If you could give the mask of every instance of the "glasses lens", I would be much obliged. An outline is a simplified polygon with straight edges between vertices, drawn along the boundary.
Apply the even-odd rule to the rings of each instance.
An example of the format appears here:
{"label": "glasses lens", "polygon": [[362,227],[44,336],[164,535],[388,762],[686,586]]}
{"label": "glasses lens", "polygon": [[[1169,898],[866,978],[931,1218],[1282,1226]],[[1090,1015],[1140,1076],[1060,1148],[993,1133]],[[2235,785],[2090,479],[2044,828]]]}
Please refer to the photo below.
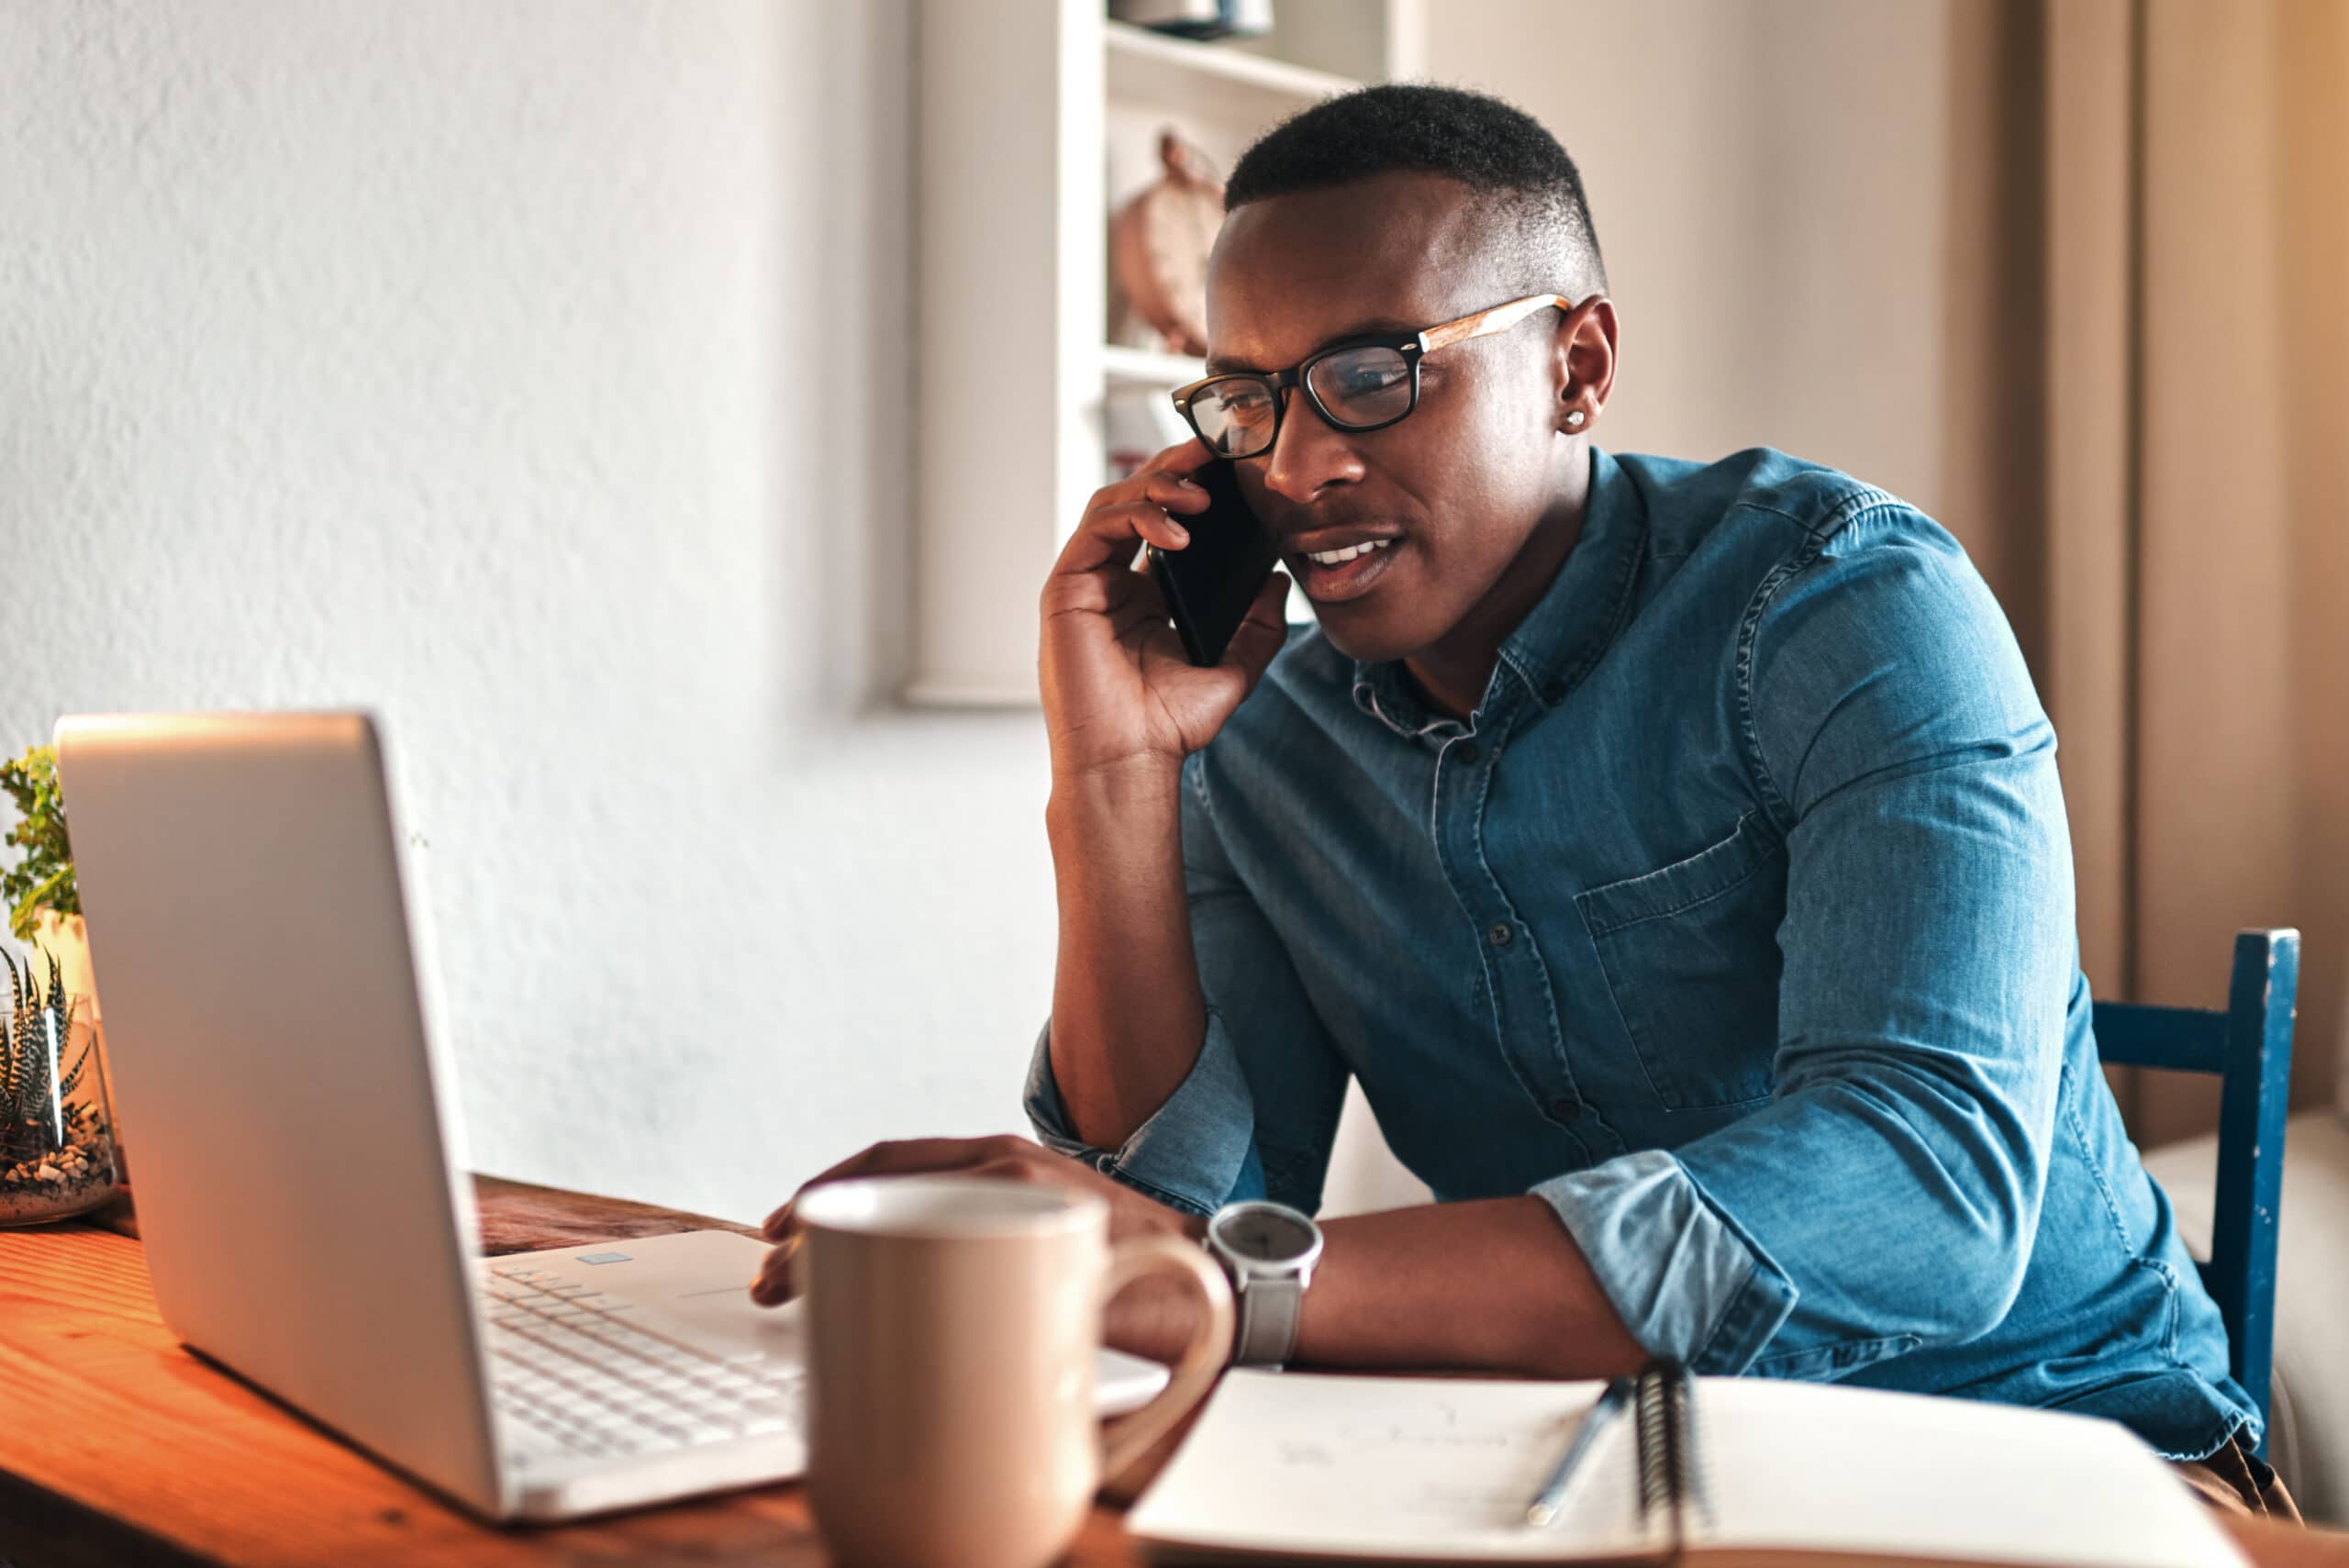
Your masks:
{"label": "glasses lens", "polygon": [[1249,457],[1271,446],[1275,418],[1275,405],[1270,387],[1252,378],[1234,378],[1210,383],[1193,395],[1188,412],[1206,444],[1219,456],[1230,458]]}
{"label": "glasses lens", "polygon": [[1410,368],[1402,352],[1390,348],[1368,347],[1341,350],[1316,362],[1308,375],[1311,389],[1335,422],[1354,427],[1376,426],[1400,417],[1410,408],[1413,392]]}

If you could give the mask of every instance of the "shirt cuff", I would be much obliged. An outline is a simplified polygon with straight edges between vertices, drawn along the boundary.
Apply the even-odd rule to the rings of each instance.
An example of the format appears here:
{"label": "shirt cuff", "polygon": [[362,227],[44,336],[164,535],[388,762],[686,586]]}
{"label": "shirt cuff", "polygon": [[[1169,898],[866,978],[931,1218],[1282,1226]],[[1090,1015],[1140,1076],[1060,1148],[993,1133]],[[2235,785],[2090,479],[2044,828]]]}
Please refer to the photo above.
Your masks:
{"label": "shirt cuff", "polygon": [[1650,1150],[1620,1156],[1586,1170],[1554,1177],[1531,1189],[1553,1207],[1630,1332],[1653,1356],[1683,1363],[1696,1373],[1732,1376],[1744,1371],[1792,1312],[1798,1293],[1787,1274],[1702,1193],[1680,1162],[1666,1151]]}
{"label": "shirt cuff", "polygon": [[1113,1152],[1087,1144],[1074,1134],[1059,1095],[1050,1062],[1050,1019],[1038,1035],[1024,1094],[1024,1107],[1040,1142],[1060,1153],[1085,1162],[1156,1200],[1201,1216],[1214,1213],[1240,1185],[1244,1170],[1253,1165],[1253,1100],[1229,1036],[1216,1010],[1209,1007],[1204,1040],[1193,1068],[1173,1095]]}

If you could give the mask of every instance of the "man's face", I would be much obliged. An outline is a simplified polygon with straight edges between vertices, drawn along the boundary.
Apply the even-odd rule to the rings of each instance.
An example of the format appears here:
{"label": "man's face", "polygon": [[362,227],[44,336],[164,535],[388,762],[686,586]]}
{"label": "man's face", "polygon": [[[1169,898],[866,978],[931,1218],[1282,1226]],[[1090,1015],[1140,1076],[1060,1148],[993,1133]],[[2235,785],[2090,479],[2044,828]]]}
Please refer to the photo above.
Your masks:
{"label": "man's face", "polygon": [[[1551,370],[1557,317],[1546,311],[1508,332],[1437,350],[1421,360],[1419,404],[1403,421],[1368,433],[1337,430],[1321,418],[1300,389],[1287,391],[1275,446],[1236,464],[1241,492],[1283,545],[1283,562],[1313,599],[1326,637],[1344,654],[1374,662],[1405,657],[1434,646],[1493,592],[1553,498],[1559,450],[1557,386]],[[1213,250],[1207,285],[1210,370],[1289,368],[1332,340],[1368,331],[1415,332],[1514,297],[1486,257],[1487,241],[1463,184],[1433,174],[1398,173],[1251,203],[1230,215]],[[1331,569],[1306,558],[1375,535],[1392,540],[1371,555]]]}

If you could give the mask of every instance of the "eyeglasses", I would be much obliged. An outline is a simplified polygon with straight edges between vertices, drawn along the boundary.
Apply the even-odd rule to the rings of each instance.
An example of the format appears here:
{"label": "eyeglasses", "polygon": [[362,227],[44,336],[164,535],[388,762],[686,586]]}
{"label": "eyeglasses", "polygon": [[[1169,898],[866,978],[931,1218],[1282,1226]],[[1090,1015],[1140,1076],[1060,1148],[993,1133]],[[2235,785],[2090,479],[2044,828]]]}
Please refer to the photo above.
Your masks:
{"label": "eyeglasses", "polygon": [[1575,310],[1576,303],[1553,294],[1527,296],[1408,335],[1367,334],[1326,346],[1295,366],[1277,372],[1237,372],[1216,374],[1174,390],[1172,400],[1211,453],[1232,461],[1259,455],[1272,447],[1279,428],[1286,387],[1302,386],[1317,413],[1334,428],[1353,432],[1373,430],[1399,422],[1416,408],[1419,395],[1419,362],[1426,353],[1445,346],[1508,330],[1543,307]]}

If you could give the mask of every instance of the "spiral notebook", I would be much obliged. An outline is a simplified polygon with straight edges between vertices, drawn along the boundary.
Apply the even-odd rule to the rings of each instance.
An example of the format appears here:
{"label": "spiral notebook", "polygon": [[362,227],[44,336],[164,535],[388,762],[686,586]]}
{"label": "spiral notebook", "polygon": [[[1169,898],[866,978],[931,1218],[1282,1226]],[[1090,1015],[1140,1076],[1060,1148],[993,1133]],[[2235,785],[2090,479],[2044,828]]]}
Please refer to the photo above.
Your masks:
{"label": "spiral notebook", "polygon": [[1549,1526],[1530,1526],[1526,1512],[1605,1386],[1599,1383],[1338,1376],[1238,1371],[1227,1374],[1178,1453],[1127,1517],[1127,1531],[1152,1562],[1387,1561],[1466,1562],[1709,1561],[2060,1565],[2065,1568],[2241,1568],[2241,1551],[2167,1465],[2124,1427],[2100,1418],[1960,1400],[1764,1379],[1692,1377],[1671,1368],[1642,1373],[1630,1411],[1598,1431]]}

